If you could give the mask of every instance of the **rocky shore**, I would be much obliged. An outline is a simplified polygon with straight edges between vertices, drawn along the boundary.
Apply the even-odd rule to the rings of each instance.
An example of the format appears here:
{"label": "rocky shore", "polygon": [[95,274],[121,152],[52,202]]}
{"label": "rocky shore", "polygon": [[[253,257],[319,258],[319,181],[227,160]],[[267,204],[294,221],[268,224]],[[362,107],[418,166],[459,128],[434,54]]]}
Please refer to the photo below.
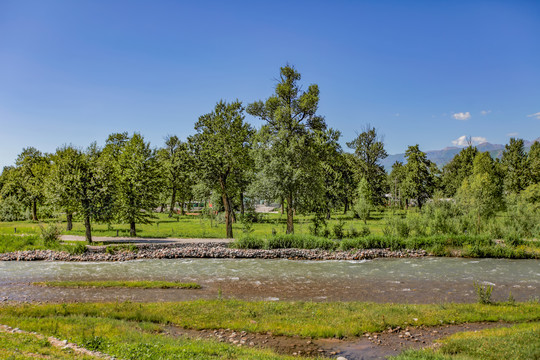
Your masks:
{"label": "rocky shore", "polygon": [[106,251],[106,247],[99,247],[93,248],[83,254],[72,254],[65,252],[50,250],[38,250],[22,251],[0,254],[0,261],[125,261],[143,259],[205,258],[248,258],[306,260],[357,260],[387,257],[397,258],[426,256],[429,254],[424,250],[406,250],[374,249],[358,249],[347,251],[330,251],[315,249],[275,249],[271,250],[253,249],[240,249],[230,248],[224,243],[193,243],[191,244],[154,245],[137,245],[137,251],[129,250]]}

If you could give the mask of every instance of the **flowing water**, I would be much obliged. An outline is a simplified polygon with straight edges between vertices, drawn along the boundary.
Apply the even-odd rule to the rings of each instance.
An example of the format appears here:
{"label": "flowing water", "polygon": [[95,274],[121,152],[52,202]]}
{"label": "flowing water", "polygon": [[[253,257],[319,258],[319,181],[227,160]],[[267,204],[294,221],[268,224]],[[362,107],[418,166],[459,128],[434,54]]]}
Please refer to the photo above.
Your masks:
{"label": "flowing water", "polygon": [[[232,297],[249,300],[268,300],[361,301],[427,303],[452,301],[457,302],[476,302],[473,282],[494,286],[493,300],[506,300],[510,291],[516,300],[523,301],[540,296],[540,260],[438,258],[427,258],[381,259],[358,261],[305,261],[254,259],[164,259],[118,262],[0,262],[0,300],[35,301],[173,301],[203,298],[216,298],[220,292],[224,298]],[[163,289],[76,289],[46,288],[32,285],[31,283],[49,280],[160,280],[196,282],[202,285],[202,290]]]}

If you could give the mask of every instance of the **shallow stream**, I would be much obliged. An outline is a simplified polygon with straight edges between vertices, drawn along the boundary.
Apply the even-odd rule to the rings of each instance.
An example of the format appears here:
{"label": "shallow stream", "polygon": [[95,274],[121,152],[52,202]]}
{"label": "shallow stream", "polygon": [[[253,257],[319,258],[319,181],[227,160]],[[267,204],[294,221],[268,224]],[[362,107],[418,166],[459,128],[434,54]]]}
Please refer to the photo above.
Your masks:
{"label": "shallow stream", "polygon": [[[35,301],[174,301],[217,297],[220,292],[224,298],[232,297],[249,300],[269,300],[360,301],[424,303],[445,302],[476,302],[473,282],[494,286],[493,300],[506,300],[510,291],[516,300],[523,301],[540,296],[540,260],[534,260],[437,258],[378,259],[363,261],[308,261],[249,259],[198,259],[142,260],[123,262],[0,262],[0,300]],[[32,282],[52,280],[160,280],[196,282],[204,287],[198,290],[152,289],[74,289],[48,288],[31,285]]]}

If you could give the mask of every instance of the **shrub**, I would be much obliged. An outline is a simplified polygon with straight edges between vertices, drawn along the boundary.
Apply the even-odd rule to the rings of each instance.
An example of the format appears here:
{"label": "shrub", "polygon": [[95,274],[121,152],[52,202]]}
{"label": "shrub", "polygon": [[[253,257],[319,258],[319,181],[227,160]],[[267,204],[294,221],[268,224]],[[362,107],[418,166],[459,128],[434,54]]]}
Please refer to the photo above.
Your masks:
{"label": "shrub", "polygon": [[482,286],[476,282],[474,282],[473,285],[475,289],[477,295],[478,303],[483,304],[492,304],[491,296],[493,290],[493,286],[490,285]]}
{"label": "shrub", "polygon": [[41,224],[39,224],[40,229],[41,233],[40,235],[43,241],[45,246],[49,247],[50,246],[57,245],[59,241],[61,233],[61,228],[59,224],[51,224],[47,226],[45,226]]}
{"label": "shrub", "polygon": [[261,249],[265,248],[265,241],[262,239],[256,238],[252,236],[244,236],[230,243],[230,247],[232,248],[247,249]]}
{"label": "shrub", "polygon": [[333,226],[333,233],[335,238],[338,239],[342,239],[344,236],[344,229],[343,231],[344,226],[344,222],[341,220],[339,220],[339,222]]}

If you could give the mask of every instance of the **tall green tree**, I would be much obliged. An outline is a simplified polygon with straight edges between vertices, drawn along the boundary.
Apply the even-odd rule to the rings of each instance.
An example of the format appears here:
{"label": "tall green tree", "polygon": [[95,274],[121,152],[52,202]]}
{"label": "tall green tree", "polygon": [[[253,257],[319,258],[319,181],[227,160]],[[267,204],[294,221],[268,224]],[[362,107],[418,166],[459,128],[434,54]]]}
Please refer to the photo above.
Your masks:
{"label": "tall green tree", "polygon": [[84,223],[86,240],[92,242],[91,221],[109,221],[113,218],[115,189],[114,185],[114,170],[103,156],[101,151],[94,142],[84,152],[71,146],[66,146],[58,149],[53,157],[51,175],[49,180],[50,194],[54,203],[76,213],[82,218]]}
{"label": "tall green tree", "polygon": [[302,207],[303,202],[312,204],[314,196],[322,196],[324,191],[319,169],[321,164],[316,153],[317,147],[313,129],[322,127],[324,119],[316,115],[319,98],[319,90],[316,84],[310,85],[306,91],[302,91],[298,83],[302,77],[294,67],[288,65],[281,68],[279,80],[275,88],[275,93],[264,101],[258,101],[248,105],[247,112],[265,121],[258,135],[257,154],[257,163],[258,175],[257,182],[260,192],[275,199],[281,199],[286,203],[287,221],[286,233],[294,233],[294,210]]}
{"label": "tall green tree", "polygon": [[233,210],[232,197],[241,190],[237,180],[234,176],[250,168],[252,161],[250,152],[252,137],[255,131],[248,123],[244,122],[244,109],[240,101],[229,103],[221,101],[216,104],[213,112],[201,116],[195,125],[196,133],[188,139],[193,150],[200,180],[219,193],[222,199],[225,211],[226,238],[233,238],[232,226],[233,218]]}
{"label": "tall green tree", "polygon": [[357,214],[364,222],[364,224],[367,224],[367,220],[369,219],[371,210],[372,210],[373,206],[371,190],[368,181],[364,178],[362,178],[359,183],[357,190],[357,194],[354,209]]}
{"label": "tall green tree", "polygon": [[17,183],[20,188],[19,194],[20,194],[22,198],[21,200],[29,204],[31,208],[32,220],[36,221],[38,220],[37,211],[37,205],[45,199],[45,181],[48,175],[50,168],[50,161],[47,155],[32,147],[24,148],[22,152],[17,158],[16,163],[16,171],[15,175]]}
{"label": "tall green tree", "polygon": [[478,153],[477,147],[472,146],[468,146],[455,155],[452,160],[442,168],[441,185],[446,196],[453,197],[457,192],[463,182],[463,180],[471,175],[473,171],[473,162]]}
{"label": "tall green tree", "polygon": [[158,151],[158,157],[164,176],[165,184],[166,188],[169,193],[170,204],[169,211],[169,218],[174,212],[176,201],[180,199],[182,216],[184,213],[184,203],[189,200],[191,193],[191,188],[193,184],[194,162],[192,155],[187,142],[183,142],[176,136],[168,136],[165,140],[165,147]]}
{"label": "tall green tree", "polygon": [[384,203],[384,197],[386,190],[386,173],[383,166],[379,162],[388,156],[381,137],[377,133],[376,129],[368,124],[362,132],[353,140],[347,143],[348,148],[354,149],[354,154],[357,160],[357,173],[359,179],[364,178],[368,183],[372,197],[372,204],[379,205]]}
{"label": "tall green tree", "polygon": [[465,178],[456,195],[458,202],[464,209],[475,217],[477,222],[476,225],[477,230],[480,231],[482,220],[493,216],[502,203],[501,198],[501,188],[497,180],[497,173],[495,168],[495,164],[488,152],[478,153],[474,160],[473,167],[473,172],[469,177]]}
{"label": "tall green tree", "polygon": [[525,152],[524,141],[520,139],[511,138],[509,144],[505,145],[502,156],[501,161],[505,174],[504,181],[504,190],[509,194],[517,194],[526,188],[529,184],[529,177],[530,175],[528,163],[527,153]]}
{"label": "tall green tree", "polygon": [[407,162],[405,166],[405,172],[406,174],[404,187],[407,199],[416,199],[417,205],[421,209],[423,204],[432,194],[434,190],[434,179],[433,175],[430,171],[431,166],[431,162],[427,159],[426,154],[419,149],[419,144],[413,146],[409,146],[405,155]]}
{"label": "tall green tree", "polygon": [[51,171],[47,180],[47,195],[48,201],[57,207],[60,207],[66,214],[66,219],[67,225],[66,230],[71,231],[73,226],[72,218],[77,206],[77,200],[72,194],[74,184],[76,168],[69,168],[69,165],[73,165],[77,163],[79,151],[72,146],[64,146],[57,149],[55,153],[51,156],[52,162]]}
{"label": "tall green tree", "polygon": [[156,153],[139,133],[135,133],[130,138],[125,134],[111,134],[105,148],[105,156],[108,156],[115,169],[115,185],[116,215],[118,219],[130,225],[130,236],[136,236],[136,224],[150,223],[150,219],[155,218],[154,211],[159,204],[159,195],[163,184],[163,180],[160,174]]}

